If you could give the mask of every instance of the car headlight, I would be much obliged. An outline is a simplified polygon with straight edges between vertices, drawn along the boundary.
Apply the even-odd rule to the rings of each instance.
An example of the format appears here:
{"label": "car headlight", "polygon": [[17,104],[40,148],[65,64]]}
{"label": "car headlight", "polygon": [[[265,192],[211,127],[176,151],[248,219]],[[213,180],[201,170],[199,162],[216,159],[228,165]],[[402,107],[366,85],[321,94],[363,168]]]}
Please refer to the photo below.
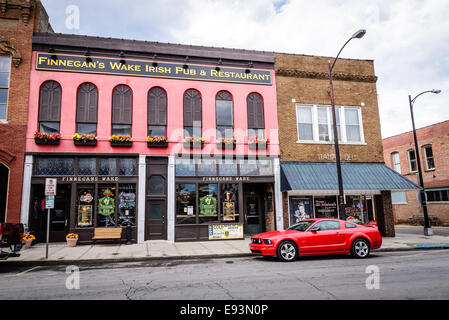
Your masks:
{"label": "car headlight", "polygon": [[272,245],[272,241],[269,239],[263,239],[263,243],[265,244]]}

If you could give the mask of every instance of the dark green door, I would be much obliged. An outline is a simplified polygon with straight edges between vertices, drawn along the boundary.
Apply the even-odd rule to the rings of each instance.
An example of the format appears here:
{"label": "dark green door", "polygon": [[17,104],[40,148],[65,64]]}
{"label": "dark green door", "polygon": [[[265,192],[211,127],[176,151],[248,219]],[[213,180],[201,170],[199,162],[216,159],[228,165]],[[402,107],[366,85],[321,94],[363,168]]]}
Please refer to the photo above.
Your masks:
{"label": "dark green door", "polygon": [[244,233],[247,235],[252,235],[257,234],[262,232],[262,201],[261,196],[252,192],[244,195],[244,208],[245,212]]}

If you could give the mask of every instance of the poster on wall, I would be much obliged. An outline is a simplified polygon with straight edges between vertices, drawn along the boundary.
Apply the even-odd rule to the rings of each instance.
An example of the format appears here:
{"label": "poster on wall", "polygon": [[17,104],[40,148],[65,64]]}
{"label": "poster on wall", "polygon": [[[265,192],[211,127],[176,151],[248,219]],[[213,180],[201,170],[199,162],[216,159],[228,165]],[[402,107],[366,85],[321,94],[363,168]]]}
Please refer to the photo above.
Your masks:
{"label": "poster on wall", "polygon": [[78,208],[78,226],[82,227],[91,226],[92,224],[92,205],[79,205]]}
{"label": "poster on wall", "polygon": [[313,218],[313,205],[311,197],[290,197],[290,225],[293,225],[301,221],[306,219]]}
{"label": "poster on wall", "polygon": [[338,213],[337,198],[334,196],[324,196],[326,197],[315,198],[315,202],[316,218],[327,218],[338,219]]}
{"label": "poster on wall", "polygon": [[243,231],[243,224],[216,224],[214,225],[209,225],[209,240],[213,240],[234,239],[242,239],[244,238]]}
{"label": "poster on wall", "polygon": [[224,202],[223,203],[223,221],[235,221],[235,202],[226,201]]}

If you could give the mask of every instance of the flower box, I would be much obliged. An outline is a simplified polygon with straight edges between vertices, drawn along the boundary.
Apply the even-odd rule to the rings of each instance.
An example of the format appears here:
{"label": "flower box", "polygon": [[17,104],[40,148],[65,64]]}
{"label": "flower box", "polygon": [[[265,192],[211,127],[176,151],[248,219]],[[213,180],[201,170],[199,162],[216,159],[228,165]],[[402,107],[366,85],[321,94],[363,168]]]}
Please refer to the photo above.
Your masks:
{"label": "flower box", "polygon": [[184,139],[184,148],[191,149],[199,149],[203,148],[205,141],[205,139],[203,138],[194,138],[190,137]]}
{"label": "flower box", "polygon": [[131,147],[132,145],[132,138],[129,136],[114,135],[109,138],[110,144],[113,147]]}
{"label": "flower box", "polygon": [[77,133],[76,134],[72,136],[72,137],[74,141],[74,145],[79,146],[94,146],[97,144],[97,140],[95,135],[85,135],[83,134],[81,135]]}
{"label": "flower box", "polygon": [[217,148],[224,150],[232,150],[236,148],[236,139],[220,139],[218,140],[217,141]]}
{"label": "flower box", "polygon": [[42,138],[35,136],[35,143],[39,145],[59,145],[60,141],[60,138],[52,139]]}
{"label": "flower box", "polygon": [[264,139],[251,138],[248,143],[248,145],[249,149],[254,150],[266,150],[268,146],[269,142],[269,140],[268,139],[264,140]]}
{"label": "flower box", "polygon": [[147,143],[148,147],[154,147],[163,148],[168,147],[168,141],[166,137],[147,137]]}

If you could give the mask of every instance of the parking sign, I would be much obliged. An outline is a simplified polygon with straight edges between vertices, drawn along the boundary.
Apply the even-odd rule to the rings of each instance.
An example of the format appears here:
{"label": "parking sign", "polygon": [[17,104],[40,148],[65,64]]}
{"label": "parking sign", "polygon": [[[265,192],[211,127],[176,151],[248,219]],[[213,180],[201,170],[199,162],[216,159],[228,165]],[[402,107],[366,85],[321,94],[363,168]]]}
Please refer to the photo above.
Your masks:
{"label": "parking sign", "polygon": [[57,190],[57,179],[53,178],[46,178],[45,189],[45,196],[56,196]]}

